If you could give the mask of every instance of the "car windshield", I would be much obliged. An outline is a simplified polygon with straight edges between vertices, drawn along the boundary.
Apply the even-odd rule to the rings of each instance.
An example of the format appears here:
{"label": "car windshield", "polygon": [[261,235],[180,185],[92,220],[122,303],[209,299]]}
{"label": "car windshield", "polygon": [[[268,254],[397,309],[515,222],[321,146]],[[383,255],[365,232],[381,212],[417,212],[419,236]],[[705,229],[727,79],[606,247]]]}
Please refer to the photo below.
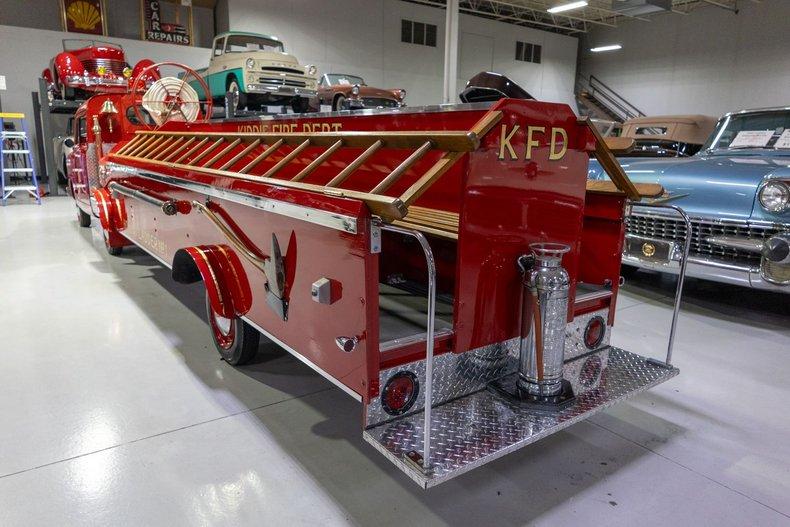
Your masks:
{"label": "car windshield", "polygon": [[109,47],[121,50],[124,48],[119,44],[99,40],[89,39],[63,39],[62,42],[64,51],[70,51],[82,49],[88,47]]}
{"label": "car windshield", "polygon": [[352,75],[340,74],[327,74],[325,76],[328,80],[328,84],[333,86],[340,85],[338,86],[356,85],[354,84],[364,85],[365,83],[362,77]]}
{"label": "car windshield", "polygon": [[753,149],[790,150],[790,109],[780,110],[751,112],[726,116],[719,121],[713,133],[703,148],[704,151],[725,150],[729,152],[742,149]]}
{"label": "car windshield", "polygon": [[235,34],[228,36],[225,48],[225,53],[239,52],[262,51],[267,51],[284,52],[284,46],[282,42],[277,40],[261,36],[247,35],[241,35]]}

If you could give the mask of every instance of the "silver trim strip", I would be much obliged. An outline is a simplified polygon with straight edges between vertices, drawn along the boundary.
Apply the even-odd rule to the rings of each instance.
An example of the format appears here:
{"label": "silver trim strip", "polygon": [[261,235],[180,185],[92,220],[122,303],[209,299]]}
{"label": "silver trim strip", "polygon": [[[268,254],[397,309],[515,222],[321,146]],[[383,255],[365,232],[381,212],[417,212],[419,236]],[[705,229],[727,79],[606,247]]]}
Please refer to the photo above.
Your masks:
{"label": "silver trim strip", "polygon": [[[400,348],[405,346],[422,342],[426,342],[426,335],[422,333],[410,336],[399,338],[381,342],[379,346],[380,352],[385,352],[394,349]],[[436,331],[434,334],[435,338],[451,336],[454,332],[450,329]]]}
{"label": "silver trim strip", "polygon": [[167,184],[172,186],[191,191],[273,213],[353,234],[358,234],[357,218],[351,216],[329,212],[313,208],[245,193],[233,190],[222,189],[205,184],[165,175],[147,170],[142,170],[131,167],[110,162],[105,165],[108,170],[137,176]]}
{"label": "silver trim strip", "polygon": [[712,244],[751,252],[760,253],[764,245],[765,239],[754,239],[745,237],[731,236],[725,236],[710,236],[705,238],[705,242]]}
{"label": "silver trim strip", "polygon": [[311,119],[328,117],[368,115],[397,114],[432,113],[455,111],[487,110],[494,104],[490,102],[480,102],[478,103],[468,103],[419,106],[406,106],[394,108],[370,108],[358,110],[344,110],[336,112],[321,112],[302,114],[289,114],[267,115],[252,117],[241,117],[211,120],[211,123],[231,123],[282,120],[290,120]]}

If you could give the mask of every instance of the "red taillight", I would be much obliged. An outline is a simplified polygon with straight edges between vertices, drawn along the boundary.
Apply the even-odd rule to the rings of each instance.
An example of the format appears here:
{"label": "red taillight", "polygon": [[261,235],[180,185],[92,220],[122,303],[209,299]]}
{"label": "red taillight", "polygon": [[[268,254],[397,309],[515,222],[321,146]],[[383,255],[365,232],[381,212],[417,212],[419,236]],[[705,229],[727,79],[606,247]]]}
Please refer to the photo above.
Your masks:
{"label": "red taillight", "polygon": [[589,321],[584,332],[584,344],[589,349],[597,349],[601,344],[604,338],[606,330],[606,322],[602,317],[596,316]]}
{"label": "red taillight", "polygon": [[410,372],[406,372],[402,371],[397,373],[388,380],[382,392],[381,401],[383,409],[390,415],[400,415],[408,411],[417,399],[419,388],[416,376]]}

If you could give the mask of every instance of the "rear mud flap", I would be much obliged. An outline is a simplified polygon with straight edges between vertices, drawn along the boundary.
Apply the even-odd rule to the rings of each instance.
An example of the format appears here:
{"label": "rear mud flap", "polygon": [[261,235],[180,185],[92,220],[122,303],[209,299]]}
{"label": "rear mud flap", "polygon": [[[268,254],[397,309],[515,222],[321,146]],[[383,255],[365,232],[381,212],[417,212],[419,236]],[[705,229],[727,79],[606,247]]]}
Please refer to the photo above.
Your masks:
{"label": "rear mud flap", "polygon": [[482,390],[433,408],[431,432],[431,456],[429,469],[424,471],[414,459],[420,459],[423,442],[423,411],[369,428],[362,433],[364,438],[423,488],[432,487],[519,449],[593,415],[625,399],[666,381],[678,374],[678,369],[617,348],[610,347],[565,363],[565,375],[574,385],[577,394],[576,403],[565,409],[554,412],[537,410],[503,398],[491,390]]}

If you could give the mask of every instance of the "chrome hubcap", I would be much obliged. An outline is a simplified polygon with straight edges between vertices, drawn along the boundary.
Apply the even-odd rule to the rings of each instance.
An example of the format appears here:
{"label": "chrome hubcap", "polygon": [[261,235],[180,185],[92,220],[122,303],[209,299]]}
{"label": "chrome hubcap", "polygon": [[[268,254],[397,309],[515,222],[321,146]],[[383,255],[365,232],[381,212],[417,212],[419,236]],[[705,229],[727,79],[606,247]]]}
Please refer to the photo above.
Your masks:
{"label": "chrome hubcap", "polygon": [[213,316],[216,326],[223,336],[226,336],[230,334],[232,320],[221,316],[216,313],[213,313]]}

